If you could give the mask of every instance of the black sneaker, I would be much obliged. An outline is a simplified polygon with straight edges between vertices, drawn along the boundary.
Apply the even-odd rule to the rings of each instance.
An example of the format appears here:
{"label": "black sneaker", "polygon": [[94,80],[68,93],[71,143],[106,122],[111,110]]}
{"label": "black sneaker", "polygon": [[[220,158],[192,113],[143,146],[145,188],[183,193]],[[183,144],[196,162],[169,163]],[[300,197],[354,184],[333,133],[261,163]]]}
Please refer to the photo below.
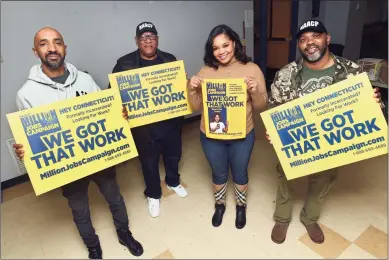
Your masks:
{"label": "black sneaker", "polygon": [[125,230],[121,229],[123,230],[117,230],[117,234],[119,239],[119,243],[127,247],[131,254],[135,256],[140,256],[144,253],[142,245],[138,242],[138,241],[133,238],[132,233],[128,230],[129,229]]}
{"label": "black sneaker", "polygon": [[89,259],[103,259],[102,256],[102,250],[100,244],[99,244],[95,247],[88,247],[89,255]]}

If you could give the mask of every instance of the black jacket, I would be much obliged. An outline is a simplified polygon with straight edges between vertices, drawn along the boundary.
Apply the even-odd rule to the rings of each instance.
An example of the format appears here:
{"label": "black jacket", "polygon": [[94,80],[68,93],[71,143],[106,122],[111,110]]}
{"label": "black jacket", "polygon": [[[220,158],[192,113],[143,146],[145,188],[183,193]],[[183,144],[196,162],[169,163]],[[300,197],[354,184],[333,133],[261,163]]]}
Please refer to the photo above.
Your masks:
{"label": "black jacket", "polygon": [[[170,133],[177,132],[173,130],[181,131],[181,126],[183,117],[175,118],[154,123],[146,125],[133,128],[131,130],[134,140],[138,145],[144,142],[150,142],[161,138],[166,135]],[[112,73],[115,73],[129,70],[136,69],[141,67],[139,49],[118,59],[116,64],[113,69]],[[157,54],[159,58],[164,62],[162,63],[172,62],[177,60],[174,55],[157,49]],[[108,88],[111,88],[110,83]]]}

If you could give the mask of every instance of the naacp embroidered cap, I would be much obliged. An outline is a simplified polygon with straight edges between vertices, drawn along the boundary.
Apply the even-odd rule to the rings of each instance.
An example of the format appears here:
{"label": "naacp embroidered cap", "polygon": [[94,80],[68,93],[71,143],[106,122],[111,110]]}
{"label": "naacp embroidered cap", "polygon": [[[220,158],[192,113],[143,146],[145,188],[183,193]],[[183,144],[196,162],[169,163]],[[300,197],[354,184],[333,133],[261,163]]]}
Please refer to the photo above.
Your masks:
{"label": "naacp embroidered cap", "polygon": [[157,31],[154,25],[150,22],[141,22],[136,28],[136,36],[138,37],[143,33],[149,31],[147,32],[151,32],[157,35],[158,35]]}
{"label": "naacp embroidered cap", "polygon": [[297,39],[305,32],[309,32],[307,31],[314,32],[323,33],[327,33],[327,29],[326,28],[322,22],[318,20],[308,20],[303,23],[303,24],[299,26],[298,31],[296,35]]}

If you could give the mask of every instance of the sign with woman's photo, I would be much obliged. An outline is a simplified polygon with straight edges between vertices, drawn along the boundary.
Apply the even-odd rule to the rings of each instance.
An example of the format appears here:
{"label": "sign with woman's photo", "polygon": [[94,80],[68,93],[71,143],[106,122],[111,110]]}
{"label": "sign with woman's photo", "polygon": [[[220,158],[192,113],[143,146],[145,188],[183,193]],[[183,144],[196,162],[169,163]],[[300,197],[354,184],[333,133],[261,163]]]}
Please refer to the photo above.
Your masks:
{"label": "sign with woman's photo", "polygon": [[206,131],[206,136],[209,138],[230,140],[228,139],[236,139],[245,138],[246,134],[246,114],[247,92],[246,85],[243,78],[241,79],[205,79],[203,84],[202,93],[204,102],[203,103],[204,109],[203,109]]}

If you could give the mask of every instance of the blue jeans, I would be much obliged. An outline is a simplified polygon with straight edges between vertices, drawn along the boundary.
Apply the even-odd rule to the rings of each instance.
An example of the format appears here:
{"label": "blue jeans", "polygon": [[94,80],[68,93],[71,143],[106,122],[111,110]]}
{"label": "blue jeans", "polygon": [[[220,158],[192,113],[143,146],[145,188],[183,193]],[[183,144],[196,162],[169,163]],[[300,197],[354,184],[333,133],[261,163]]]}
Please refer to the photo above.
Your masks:
{"label": "blue jeans", "polygon": [[214,184],[219,185],[226,183],[228,180],[228,174],[230,166],[234,183],[240,185],[244,185],[248,183],[248,172],[247,170],[255,139],[255,132],[253,129],[244,139],[230,140],[218,140],[209,138],[208,139],[204,133],[200,132],[200,140],[205,155],[212,170],[212,178]]}

